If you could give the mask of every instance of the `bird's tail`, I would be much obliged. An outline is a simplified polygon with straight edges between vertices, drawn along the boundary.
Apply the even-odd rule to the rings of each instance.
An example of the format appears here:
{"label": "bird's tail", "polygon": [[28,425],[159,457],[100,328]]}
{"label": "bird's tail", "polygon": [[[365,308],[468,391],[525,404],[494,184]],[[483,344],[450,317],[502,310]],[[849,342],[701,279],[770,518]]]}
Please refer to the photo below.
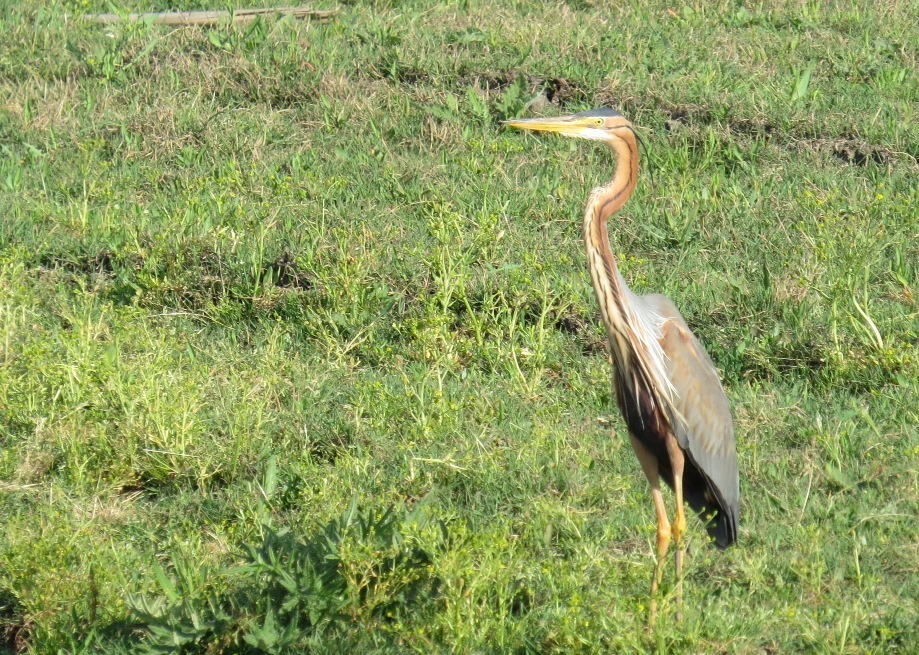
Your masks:
{"label": "bird's tail", "polygon": [[714,540],[716,547],[723,550],[732,545],[737,541],[737,536],[738,528],[736,516],[734,512],[726,512],[719,508],[716,516],[709,520],[706,526],[708,533]]}
{"label": "bird's tail", "polygon": [[685,489],[686,500],[690,506],[700,517],[706,525],[707,531],[718,549],[723,550],[734,544],[737,540],[738,534],[738,521],[736,508],[724,508],[708,493],[697,493],[687,494]]}

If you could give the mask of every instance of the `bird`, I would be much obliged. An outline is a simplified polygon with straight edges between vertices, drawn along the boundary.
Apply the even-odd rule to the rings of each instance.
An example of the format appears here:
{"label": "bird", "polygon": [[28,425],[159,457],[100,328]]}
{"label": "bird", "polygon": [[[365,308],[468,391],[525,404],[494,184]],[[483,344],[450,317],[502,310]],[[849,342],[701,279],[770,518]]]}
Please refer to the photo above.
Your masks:
{"label": "bird", "polygon": [[[716,367],[671,300],[660,294],[637,295],[629,288],[618,267],[609,242],[607,221],[628,201],[637,184],[640,139],[632,123],[618,110],[603,108],[552,118],[515,118],[504,122],[508,127],[604,142],[616,155],[612,181],[591,191],[583,216],[583,232],[589,272],[609,342],[613,370],[612,379],[617,403],[628,429],[629,439],[650,486],[657,520],[657,561],[652,575],[649,624],[653,626],[657,610],[657,596],[670,543],[675,543],[677,621],[682,621],[683,562],[686,525],[684,499],[702,519],[716,547],[722,550],[737,542],[740,507],[739,473],[731,408]],[[669,521],[660,486],[661,477],[672,489],[676,500],[674,522]]]}

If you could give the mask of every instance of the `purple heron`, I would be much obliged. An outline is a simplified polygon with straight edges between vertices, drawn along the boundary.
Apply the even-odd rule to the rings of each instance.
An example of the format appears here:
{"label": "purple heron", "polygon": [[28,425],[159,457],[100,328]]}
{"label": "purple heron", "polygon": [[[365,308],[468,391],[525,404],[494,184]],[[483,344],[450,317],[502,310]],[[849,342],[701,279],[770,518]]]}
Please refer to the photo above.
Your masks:
{"label": "purple heron", "polygon": [[[739,480],[735,441],[729,403],[712,360],[670,300],[661,294],[635,295],[620,274],[608,241],[607,220],[627,202],[636,185],[638,173],[638,140],[632,124],[616,110],[599,109],[555,118],[514,119],[505,122],[511,127],[602,141],[615,152],[616,165],[611,183],[591,191],[584,214],[583,229],[588,267],[610,345],[616,400],[628,428],[630,440],[651,488],[657,519],[657,560],[651,584],[651,622],[656,615],[656,599],[671,538],[675,543],[677,618],[681,619],[683,538],[686,527],[683,499],[701,516],[716,546],[724,550],[738,538]],[[676,502],[674,522],[668,520],[659,482],[661,476],[673,490]]]}

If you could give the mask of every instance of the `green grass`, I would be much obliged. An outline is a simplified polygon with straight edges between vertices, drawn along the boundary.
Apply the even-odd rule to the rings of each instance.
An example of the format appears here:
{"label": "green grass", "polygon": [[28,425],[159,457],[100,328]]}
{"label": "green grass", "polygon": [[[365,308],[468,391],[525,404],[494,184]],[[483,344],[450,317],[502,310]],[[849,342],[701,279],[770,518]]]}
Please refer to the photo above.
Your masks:
{"label": "green grass", "polygon": [[[619,3],[356,1],[326,25],[269,20],[243,28],[189,29],[81,24],[64,16],[110,9],[106,2],[0,2],[0,513],[0,651],[115,653],[182,643],[183,652],[730,653],[911,653],[919,651],[919,35],[919,11],[913,2]],[[698,521],[690,524],[685,623],[677,627],[669,604],[652,635],[645,632],[654,533],[651,499],[612,399],[604,338],[582,253],[580,218],[587,192],[612,174],[611,155],[593,145],[502,130],[498,120],[524,113],[557,114],[596,106],[618,107],[640,127],[648,148],[637,194],[610,225],[614,250],[633,289],[670,295],[721,369],[735,415],[743,501],[739,544],[723,554],[708,546]],[[162,0],[130,9],[202,8],[204,3]]]}

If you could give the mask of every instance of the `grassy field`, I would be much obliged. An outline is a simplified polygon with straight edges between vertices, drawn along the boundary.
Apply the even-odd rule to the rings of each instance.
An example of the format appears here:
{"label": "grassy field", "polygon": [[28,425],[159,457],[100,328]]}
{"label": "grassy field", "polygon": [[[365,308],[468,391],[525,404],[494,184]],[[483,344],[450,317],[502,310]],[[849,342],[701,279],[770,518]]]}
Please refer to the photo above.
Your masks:
{"label": "grassy field", "polygon": [[[92,26],[66,16],[110,9],[106,2],[0,2],[0,652],[369,653],[917,653],[919,640],[919,6],[909,0],[707,3],[496,0],[349,2],[325,25],[272,19],[244,27],[175,29],[146,25]],[[648,150],[636,195],[610,225],[612,246],[633,289],[670,295],[721,369],[737,425],[742,501],[740,543],[723,554],[709,546],[698,520],[690,523],[685,622],[675,626],[673,604],[666,601],[657,631],[645,633],[655,528],[650,496],[611,396],[608,354],[582,252],[580,217],[588,190],[611,176],[612,157],[594,145],[503,130],[499,120],[517,115],[551,115],[600,106],[618,107],[639,126]],[[226,7],[162,0],[131,5],[131,9]]]}

